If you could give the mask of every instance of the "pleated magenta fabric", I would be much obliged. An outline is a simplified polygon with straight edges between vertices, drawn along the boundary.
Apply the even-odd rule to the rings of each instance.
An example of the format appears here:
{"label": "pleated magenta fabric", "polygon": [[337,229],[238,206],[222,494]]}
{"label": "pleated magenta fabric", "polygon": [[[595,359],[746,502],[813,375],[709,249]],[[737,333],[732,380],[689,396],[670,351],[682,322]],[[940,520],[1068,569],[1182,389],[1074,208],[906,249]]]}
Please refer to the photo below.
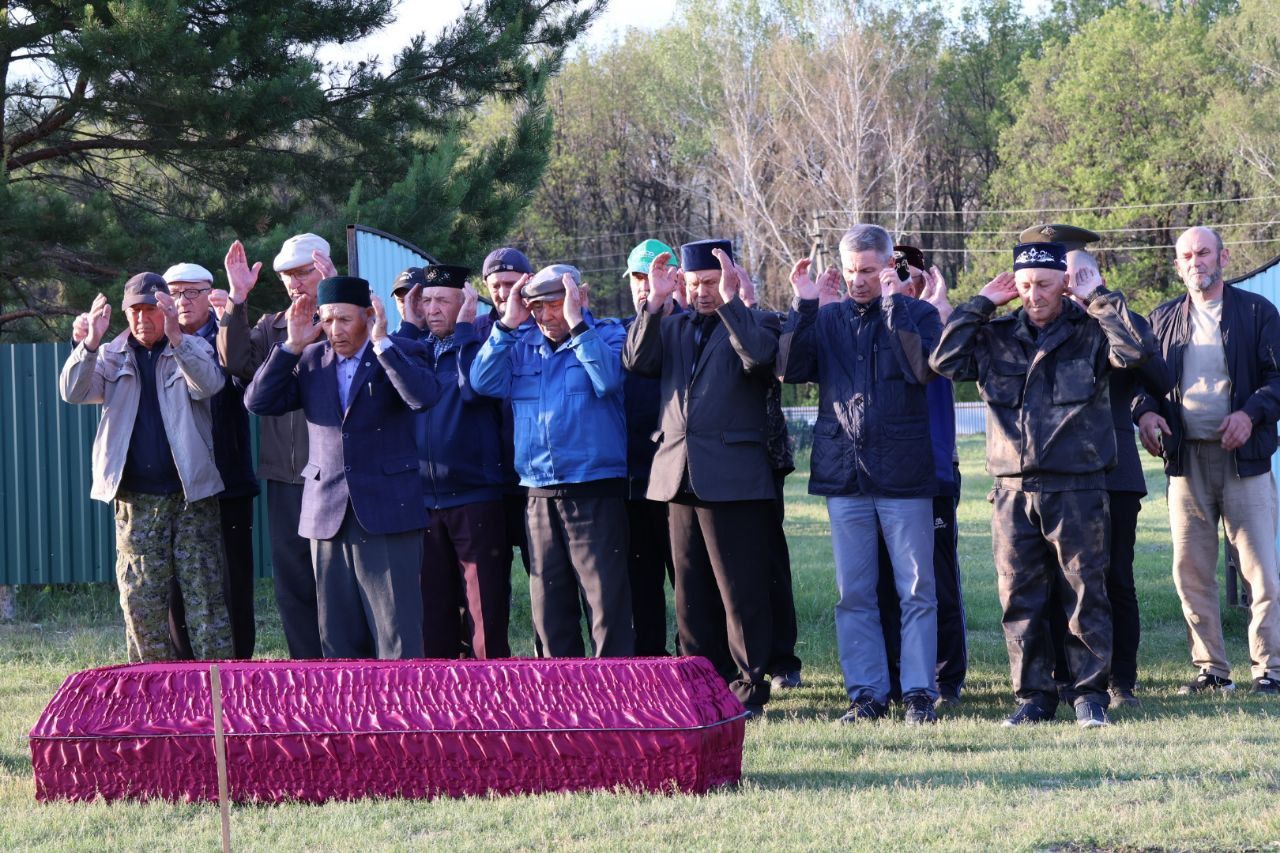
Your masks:
{"label": "pleated magenta fabric", "polygon": [[[431,798],[620,788],[645,791],[699,793],[740,781],[744,709],[704,658],[626,659],[466,661],[219,661],[230,795],[238,802],[320,801],[369,797]],[[217,786],[208,662],[172,662],[99,668],[70,675],[29,733],[38,801],[108,799],[217,800]]]}

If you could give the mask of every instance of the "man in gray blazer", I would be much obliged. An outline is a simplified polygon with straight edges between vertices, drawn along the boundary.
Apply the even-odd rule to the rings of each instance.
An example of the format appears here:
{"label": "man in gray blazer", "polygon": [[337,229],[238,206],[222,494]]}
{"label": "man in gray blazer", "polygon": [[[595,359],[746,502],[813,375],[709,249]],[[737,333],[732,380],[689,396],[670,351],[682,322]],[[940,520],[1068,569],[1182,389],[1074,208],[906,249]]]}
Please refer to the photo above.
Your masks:
{"label": "man in gray blazer", "polygon": [[682,651],[710,659],[753,717],[762,714],[771,689],[766,674],[772,648],[772,617],[770,597],[770,531],[775,524],[775,487],[766,444],[766,399],[777,353],[780,324],[775,316],[747,308],[739,296],[740,282],[728,240],[708,240],[683,245],[680,251],[690,311],[666,316],[662,307],[676,289],[678,271],[667,266],[668,254],[656,256],[649,269],[650,295],[628,332],[623,365],[636,374],[661,378],[662,412],[647,496],[650,500],[670,501],[669,522],[675,577],[677,621]]}

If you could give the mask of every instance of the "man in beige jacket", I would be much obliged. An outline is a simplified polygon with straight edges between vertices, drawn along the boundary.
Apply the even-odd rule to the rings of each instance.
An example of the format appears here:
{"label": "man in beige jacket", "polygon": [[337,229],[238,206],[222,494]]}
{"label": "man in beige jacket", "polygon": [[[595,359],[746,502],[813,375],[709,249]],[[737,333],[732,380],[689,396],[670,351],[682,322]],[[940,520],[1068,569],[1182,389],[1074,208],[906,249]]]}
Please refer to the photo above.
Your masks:
{"label": "man in beige jacket", "polygon": [[103,406],[92,454],[92,498],[114,503],[116,526],[116,572],[130,661],[162,660],[174,657],[168,627],[168,599],[171,578],[176,574],[183,594],[195,657],[212,660],[231,656],[229,619],[221,587],[224,560],[217,495],[224,489],[213,456],[209,399],[223,387],[224,378],[210,345],[198,336],[182,334],[177,310],[162,276],[142,272],[125,283],[123,306],[130,327],[108,343],[102,344],[112,313],[107,298],[99,293],[89,313],[85,338],[77,345],[64,366],[59,381],[60,394],[67,403]]}

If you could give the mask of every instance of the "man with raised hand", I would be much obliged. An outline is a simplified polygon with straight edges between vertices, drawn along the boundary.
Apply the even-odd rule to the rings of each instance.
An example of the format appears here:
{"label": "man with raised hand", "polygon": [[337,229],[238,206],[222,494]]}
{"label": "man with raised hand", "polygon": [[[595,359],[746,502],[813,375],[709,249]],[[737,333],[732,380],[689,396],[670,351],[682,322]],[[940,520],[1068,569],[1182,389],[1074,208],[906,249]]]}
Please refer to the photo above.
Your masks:
{"label": "man with raised hand", "polygon": [[[309,458],[301,473],[304,484],[298,533],[309,540],[315,572],[321,643],[325,658],[421,658],[423,639],[420,573],[426,517],[415,434],[415,414],[433,405],[440,395],[439,383],[429,367],[427,347],[416,341],[388,336],[385,309],[363,278],[336,276],[320,281],[316,298],[301,293],[286,312],[286,340],[274,348],[245,394],[249,411],[274,417],[301,408],[309,430]],[[327,340],[311,344],[316,305]]]}
{"label": "man with raised hand", "polygon": [[811,460],[810,492],[827,498],[839,599],[835,611],[838,649],[850,704],[841,723],[872,721],[887,716],[890,686],[887,654],[879,616],[877,530],[881,530],[890,556],[901,613],[901,685],[907,725],[936,723],[937,612],[933,563],[933,496],[936,490],[926,386],[934,377],[927,361],[942,327],[936,310],[926,302],[884,290],[895,277],[892,239],[882,227],[863,224],[851,227],[840,240],[840,259],[850,299],[819,308],[820,287],[808,274],[808,259],[794,265],[791,278],[796,300],[783,332],[785,357],[780,367],[785,382],[818,382],[820,399]]}
{"label": "man with raised hand", "polygon": [[[259,493],[259,483],[254,473],[248,414],[243,403],[244,390],[248,383],[224,370],[226,385],[211,400],[212,434],[215,460],[225,488],[219,495],[220,521],[225,558],[223,592],[229,614],[234,658],[252,659],[256,640],[254,601],[255,568],[253,550],[254,499]],[[213,295],[213,273],[199,264],[179,262],[162,274],[178,309],[179,324],[184,334],[197,335],[214,348],[220,325],[209,298]],[[180,658],[193,658],[181,592],[170,597],[170,628]]]}
{"label": "man with raised hand", "polygon": [[170,659],[175,655],[169,630],[168,601],[175,574],[184,597],[194,655],[202,660],[231,657],[231,636],[222,588],[224,558],[217,495],[225,489],[213,456],[208,400],[224,387],[224,376],[207,341],[182,332],[177,308],[162,277],[150,272],[135,275],[125,284],[123,304],[129,327],[109,343],[103,343],[112,312],[106,297],[99,293],[86,319],[83,339],[71,353],[59,378],[59,393],[68,404],[100,404],[103,412],[93,444],[91,497],[115,505],[116,579],[125,624],[128,658],[132,663]]}
{"label": "man with raised hand", "polygon": [[[266,483],[268,518],[275,597],[291,659],[322,657],[317,613],[315,576],[308,539],[298,534],[303,488],[301,473],[309,458],[307,420],[300,409],[259,420],[260,439],[257,474]],[[229,294],[212,293],[211,306],[220,313],[217,346],[220,360],[230,374],[248,384],[274,348],[286,340],[288,326],[287,311],[264,314],[253,327],[249,327],[247,298],[256,286],[263,263],[249,264],[243,244],[237,240],[230,245],[224,263],[229,285]],[[329,256],[329,243],[317,235],[304,232],[285,241],[272,263],[292,303],[305,295],[314,301],[320,280],[336,274]],[[309,344],[322,334],[322,327],[315,322],[300,344]]]}
{"label": "man with raised hand", "polygon": [[532,277],[522,276],[511,288],[503,311],[471,366],[471,386],[478,393],[510,401],[514,417],[515,467],[528,494],[525,519],[529,548],[530,593],[534,624],[544,657],[583,657],[580,592],[596,657],[626,657],[635,652],[627,569],[626,444],[620,326],[595,323],[583,310],[579,270],[568,265],[552,265]]}
{"label": "man with raised hand", "polygon": [[416,418],[416,435],[429,523],[425,532],[421,579],[424,614],[424,656],[436,658],[472,657],[482,659],[510,657],[508,630],[511,589],[511,549],[501,517],[505,479],[502,467],[501,402],[474,392],[469,371],[482,342],[475,329],[478,295],[467,280],[470,271],[464,267],[432,263],[424,268],[409,268],[396,279],[397,289],[404,287],[401,335],[420,340],[430,348],[430,364],[440,386],[440,400]]}
{"label": "man with raised hand", "polygon": [[[1111,370],[1137,367],[1153,354],[1131,321],[1122,295],[1068,275],[1064,247],[1057,243],[1026,243],[1013,248],[1013,272],[1000,273],[976,296],[956,308],[930,361],[936,371],[957,381],[975,380],[987,407],[987,469],[993,476],[993,552],[1014,692],[1020,706],[1004,723],[1012,726],[1037,723],[1054,718],[1061,693],[1054,677],[1054,644],[1047,609],[1055,596],[1069,627],[1064,643],[1069,670],[1060,697],[1073,704],[1078,725],[1085,728],[1105,726],[1112,639],[1111,614],[1105,587],[1110,548],[1106,472],[1115,464],[1116,444],[1108,389]],[[996,309],[1018,298],[1020,309],[993,319]],[[1084,308],[1067,296],[1079,296]]]}
{"label": "man with raised hand", "polygon": [[1253,693],[1280,694],[1280,579],[1277,572],[1277,490],[1270,463],[1277,447],[1276,424],[1280,414],[1280,320],[1276,308],[1267,298],[1226,284],[1223,276],[1230,255],[1217,232],[1203,226],[1186,230],[1177,240],[1175,266],[1188,292],[1156,308],[1149,320],[1173,375],[1173,387],[1166,396],[1146,395],[1133,406],[1141,441],[1150,453],[1163,458],[1168,481],[1168,500],[1173,548],[1173,577],[1188,627],[1192,662],[1200,673],[1178,692],[1187,694],[1234,689],[1222,629],[1217,577],[1219,523],[1224,521],[1228,539],[1239,555],[1239,566],[1250,592],[1249,647]]}
{"label": "man with raised hand", "polygon": [[689,310],[668,316],[664,307],[678,286],[679,271],[669,265],[666,252],[654,257],[648,273],[649,295],[628,333],[623,362],[627,370],[661,380],[662,413],[648,491],[648,499],[669,502],[669,529],[676,574],[676,613],[682,653],[708,657],[753,718],[761,715],[771,693],[767,673],[773,646],[771,595],[770,536],[776,523],[775,488],[767,447],[766,399],[777,354],[779,325],[774,316],[747,308],[740,297],[740,281],[728,240],[705,240],[681,246],[681,260]]}

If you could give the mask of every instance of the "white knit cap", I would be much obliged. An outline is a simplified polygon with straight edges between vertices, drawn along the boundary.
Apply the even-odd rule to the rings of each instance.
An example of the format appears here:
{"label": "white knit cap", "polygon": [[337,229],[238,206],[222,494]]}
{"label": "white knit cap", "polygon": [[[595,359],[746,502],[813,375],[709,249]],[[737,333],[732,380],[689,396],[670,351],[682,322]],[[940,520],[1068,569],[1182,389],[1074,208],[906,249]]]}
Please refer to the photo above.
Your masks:
{"label": "white knit cap", "polygon": [[280,272],[305,266],[313,262],[312,252],[317,251],[326,257],[330,257],[330,247],[328,242],[321,237],[312,233],[303,233],[289,238],[285,241],[273,262],[273,268],[276,272]]}
{"label": "white knit cap", "polygon": [[164,272],[163,277],[166,283],[183,282],[214,282],[214,275],[203,266],[192,263],[180,263],[172,266]]}

